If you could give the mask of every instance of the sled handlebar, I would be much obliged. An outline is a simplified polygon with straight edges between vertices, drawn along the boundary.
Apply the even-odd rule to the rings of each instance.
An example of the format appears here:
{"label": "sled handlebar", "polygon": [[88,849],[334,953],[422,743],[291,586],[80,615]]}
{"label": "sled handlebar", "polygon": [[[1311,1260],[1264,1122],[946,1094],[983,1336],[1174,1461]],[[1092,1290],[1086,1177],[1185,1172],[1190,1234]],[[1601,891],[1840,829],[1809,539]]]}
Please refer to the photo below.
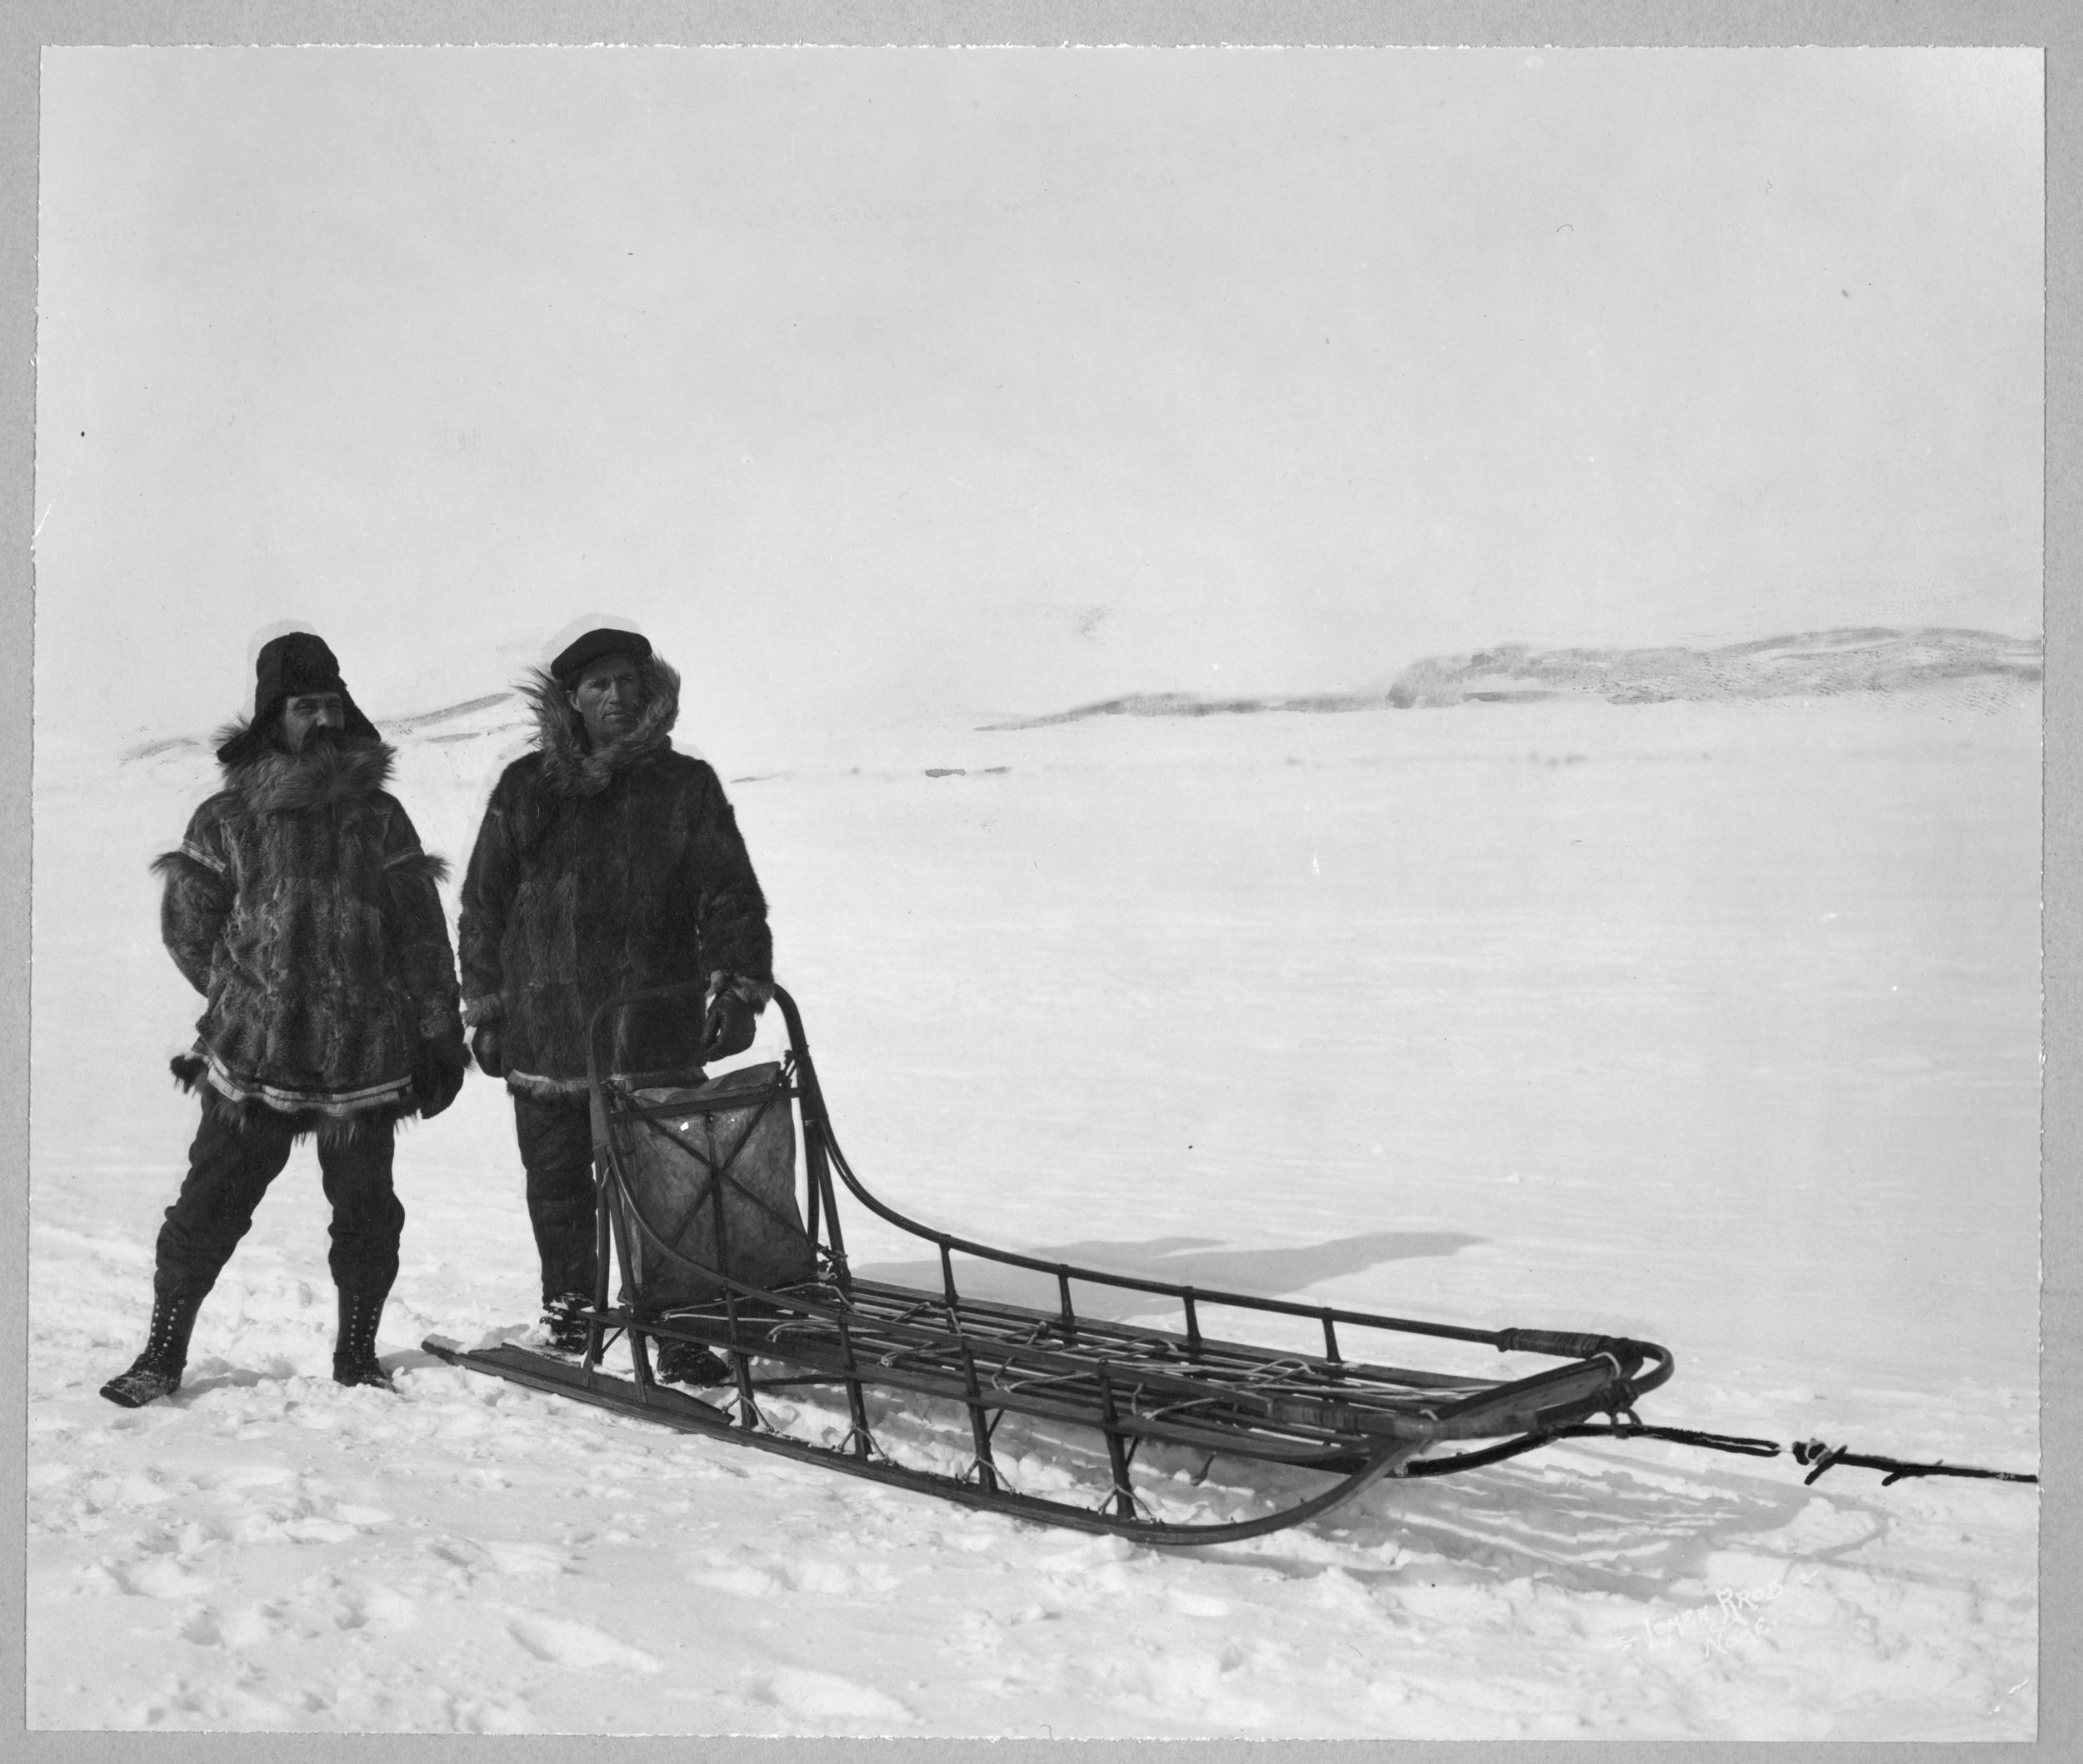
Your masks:
{"label": "sled handlebar", "polygon": [[1562,1357],[1590,1358],[1604,1354],[1616,1355],[1639,1347],[1640,1344],[1602,1335],[1565,1332],[1537,1329],[1509,1328],[1496,1332],[1496,1344],[1499,1352],[1523,1352]]}

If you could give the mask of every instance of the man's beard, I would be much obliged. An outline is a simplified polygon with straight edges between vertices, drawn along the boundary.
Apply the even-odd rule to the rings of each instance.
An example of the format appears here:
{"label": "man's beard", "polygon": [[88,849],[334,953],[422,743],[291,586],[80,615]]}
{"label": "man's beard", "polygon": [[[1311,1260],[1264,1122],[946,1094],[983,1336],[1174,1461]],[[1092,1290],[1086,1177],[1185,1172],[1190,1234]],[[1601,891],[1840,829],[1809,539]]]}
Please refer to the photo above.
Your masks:
{"label": "man's beard", "polygon": [[297,752],[300,753],[308,753],[322,748],[340,748],[347,744],[347,734],[344,729],[329,725],[315,725],[305,732]]}

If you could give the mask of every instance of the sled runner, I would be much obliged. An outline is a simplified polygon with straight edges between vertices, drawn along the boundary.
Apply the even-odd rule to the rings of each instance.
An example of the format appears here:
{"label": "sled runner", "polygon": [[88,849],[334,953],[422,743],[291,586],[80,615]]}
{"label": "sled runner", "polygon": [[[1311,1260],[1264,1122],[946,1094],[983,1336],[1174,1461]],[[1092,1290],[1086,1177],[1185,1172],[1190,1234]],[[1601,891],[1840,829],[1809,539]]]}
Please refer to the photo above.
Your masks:
{"label": "sled runner", "polygon": [[[682,986],[629,993],[604,1004],[591,1024],[589,1070],[601,1269],[584,1356],[575,1360],[513,1343],[472,1350],[434,1337],[424,1347],[443,1361],[621,1413],[1030,1520],[1171,1545],[1230,1542],[1327,1514],[1384,1478],[1452,1473],[1578,1433],[1640,1431],[1631,1406],[1671,1375],[1671,1355],[1650,1342],[1531,1329],[1487,1331],[1174,1284],[1028,1257],[936,1231],[902,1216],[862,1185],[835,1140],[795,1001],[776,989],[789,1042],[784,1057],[704,1083],[672,1074],[617,1074],[611,1068],[629,1007],[699,992]],[[934,1253],[938,1286],[913,1288],[861,1277],[850,1267],[838,1205],[840,1193]],[[1427,1338],[1551,1357],[1560,1363],[1527,1376],[1501,1380],[1347,1357],[1355,1344],[1390,1337]],[[958,1290],[957,1256],[1037,1277],[1053,1302],[1024,1305]],[[693,1357],[719,1382],[689,1390],[660,1380],[653,1355]],[[1241,1488],[1210,1479],[1215,1465],[1236,1460],[1263,1465]],[[603,1352],[618,1337],[629,1347],[627,1374],[603,1367]],[[1307,1346],[1250,1345],[1232,1337],[1246,1327]],[[1094,1310],[1163,1317],[1161,1325],[1116,1321]]]}

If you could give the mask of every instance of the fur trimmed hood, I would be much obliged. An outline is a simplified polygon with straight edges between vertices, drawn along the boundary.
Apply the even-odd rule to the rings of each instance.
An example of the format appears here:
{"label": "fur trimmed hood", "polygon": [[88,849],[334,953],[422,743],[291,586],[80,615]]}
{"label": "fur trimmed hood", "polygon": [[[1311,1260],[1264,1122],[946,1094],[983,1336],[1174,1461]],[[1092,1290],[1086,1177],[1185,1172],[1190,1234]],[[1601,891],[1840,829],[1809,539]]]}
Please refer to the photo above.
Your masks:
{"label": "fur trimmed hood", "polygon": [[[379,740],[350,740],[335,743],[322,743],[295,755],[271,742],[252,755],[226,762],[222,767],[225,785],[253,812],[296,812],[325,807],[344,800],[372,797],[386,788],[394,771],[395,749]],[[221,746],[233,747],[250,732],[250,724],[240,718],[217,732]]]}
{"label": "fur trimmed hood", "polygon": [[558,794],[571,797],[594,796],[607,789],[618,773],[651,754],[668,750],[679,707],[680,674],[654,653],[637,664],[646,697],[636,727],[628,734],[595,747],[587,732],[582,717],[570,702],[567,690],[544,670],[532,670],[517,688],[535,714],[544,777]]}

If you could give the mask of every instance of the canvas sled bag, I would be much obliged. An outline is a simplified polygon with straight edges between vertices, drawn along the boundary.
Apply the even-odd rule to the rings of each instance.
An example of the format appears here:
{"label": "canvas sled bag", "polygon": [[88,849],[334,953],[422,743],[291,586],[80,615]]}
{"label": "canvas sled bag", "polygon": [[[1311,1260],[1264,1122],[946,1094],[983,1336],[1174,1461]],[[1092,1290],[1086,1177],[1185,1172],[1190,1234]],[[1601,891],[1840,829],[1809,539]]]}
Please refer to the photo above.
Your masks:
{"label": "canvas sled bag", "polygon": [[812,1278],[816,1262],[796,1199],[794,1132],[781,1067],[772,1062],[750,1067],[693,1087],[636,1089],[632,1094],[641,1112],[620,1127],[633,1291],[625,1290],[622,1301],[653,1317],[668,1309],[720,1302],[727,1290],[713,1276],[717,1271],[755,1287],[782,1287]]}

